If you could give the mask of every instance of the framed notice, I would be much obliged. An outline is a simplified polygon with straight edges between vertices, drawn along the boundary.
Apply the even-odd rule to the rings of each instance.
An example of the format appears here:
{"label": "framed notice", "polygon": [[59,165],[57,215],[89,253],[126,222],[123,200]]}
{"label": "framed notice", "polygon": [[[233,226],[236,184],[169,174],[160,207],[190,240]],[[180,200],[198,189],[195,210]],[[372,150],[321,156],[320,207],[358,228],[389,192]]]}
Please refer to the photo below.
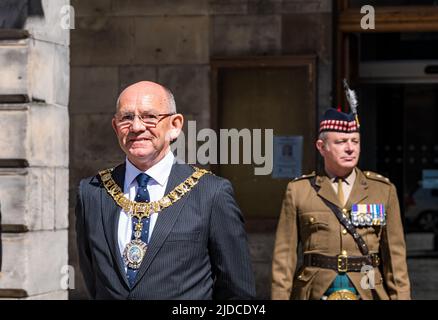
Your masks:
{"label": "framed notice", "polygon": [[302,167],[303,141],[303,136],[274,136],[274,146],[273,150],[274,154],[272,178],[285,178],[290,179],[301,175]]}

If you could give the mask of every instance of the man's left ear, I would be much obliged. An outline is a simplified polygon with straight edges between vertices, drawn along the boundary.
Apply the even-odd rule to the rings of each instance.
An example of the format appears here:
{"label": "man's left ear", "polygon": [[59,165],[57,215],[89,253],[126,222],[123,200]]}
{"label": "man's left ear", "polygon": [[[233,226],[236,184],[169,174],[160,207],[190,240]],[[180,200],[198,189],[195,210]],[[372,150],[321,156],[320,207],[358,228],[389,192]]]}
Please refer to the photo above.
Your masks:
{"label": "man's left ear", "polygon": [[183,125],[184,118],[183,118],[182,114],[175,114],[177,115],[173,115],[171,121],[171,126],[169,134],[170,141],[176,140],[179,135],[181,132]]}

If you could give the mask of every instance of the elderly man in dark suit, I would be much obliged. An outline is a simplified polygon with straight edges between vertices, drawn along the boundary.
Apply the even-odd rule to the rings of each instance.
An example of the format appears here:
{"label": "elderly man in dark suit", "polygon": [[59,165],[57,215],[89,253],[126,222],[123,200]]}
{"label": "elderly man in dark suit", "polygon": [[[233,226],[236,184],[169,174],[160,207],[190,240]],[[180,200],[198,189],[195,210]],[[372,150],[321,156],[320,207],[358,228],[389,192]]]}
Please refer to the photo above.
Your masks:
{"label": "elderly man in dark suit", "polygon": [[95,299],[249,299],[255,297],[255,286],[242,215],[235,201],[231,184],[227,181],[199,168],[177,163],[170,149],[170,142],[176,139],[183,127],[183,116],[177,113],[173,96],[169,90],[153,82],[142,81],[126,88],[120,95],[112,124],[121,148],[126,155],[126,162],[114,168],[100,171],[98,175],[83,179],[80,183],[76,208],[77,239],[81,268],[90,296]]}

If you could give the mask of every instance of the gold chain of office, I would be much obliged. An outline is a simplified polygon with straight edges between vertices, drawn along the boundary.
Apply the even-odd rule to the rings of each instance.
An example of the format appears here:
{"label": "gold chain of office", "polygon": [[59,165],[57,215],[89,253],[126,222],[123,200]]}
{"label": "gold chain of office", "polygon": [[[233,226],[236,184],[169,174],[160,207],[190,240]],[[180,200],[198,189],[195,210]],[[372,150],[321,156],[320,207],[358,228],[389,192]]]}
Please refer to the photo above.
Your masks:
{"label": "gold chain of office", "polygon": [[111,173],[114,168],[98,171],[105,188],[108,193],[114,200],[125,212],[138,219],[148,218],[152,213],[157,212],[157,213],[170,206],[179,200],[195,186],[203,175],[207,173],[212,174],[210,171],[192,166],[195,170],[191,176],[174,188],[174,189],[157,201],[147,202],[138,202],[130,200],[125,197],[121,189],[113,179]]}

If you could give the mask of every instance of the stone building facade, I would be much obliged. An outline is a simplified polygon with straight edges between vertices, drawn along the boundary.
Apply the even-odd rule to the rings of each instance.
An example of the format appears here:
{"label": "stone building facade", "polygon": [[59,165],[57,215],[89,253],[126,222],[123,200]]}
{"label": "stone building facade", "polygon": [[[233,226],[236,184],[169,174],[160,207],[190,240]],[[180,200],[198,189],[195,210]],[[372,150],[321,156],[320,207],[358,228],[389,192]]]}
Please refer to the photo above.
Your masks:
{"label": "stone building facade", "polygon": [[[43,0],[1,0],[0,5],[0,129],[0,199],[1,220],[0,263],[0,299],[82,299],[87,297],[77,258],[74,210],[77,186],[81,178],[94,174],[100,169],[116,165],[124,159],[111,126],[117,96],[129,84],[142,80],[156,81],[170,88],[175,95],[178,111],[184,114],[186,121],[195,120],[197,129],[213,127],[212,61],[218,57],[222,59],[239,59],[249,57],[280,57],[298,55],[312,55],[316,57],[316,91],[315,96],[317,115],[321,115],[327,107],[333,106],[334,17],[333,0]],[[256,277],[258,298],[266,299],[270,297],[271,264],[275,225],[252,229],[257,221],[251,220],[251,213],[244,212],[247,223],[251,254]],[[431,276],[436,268],[436,261],[422,251],[428,235],[407,234],[408,261],[413,287],[413,297],[423,299],[436,297],[436,277]]]}
{"label": "stone building facade", "polygon": [[68,0],[34,2],[38,8],[32,15],[30,2],[26,1],[3,1],[0,5],[1,12],[0,47],[0,125],[2,131],[0,138],[0,195],[2,234],[2,261],[0,277],[0,298],[45,299],[66,299],[68,295],[68,281],[66,277],[68,268],[68,244],[69,118],[68,112],[69,90],[69,80],[70,30],[62,27],[62,7],[70,5]]}

